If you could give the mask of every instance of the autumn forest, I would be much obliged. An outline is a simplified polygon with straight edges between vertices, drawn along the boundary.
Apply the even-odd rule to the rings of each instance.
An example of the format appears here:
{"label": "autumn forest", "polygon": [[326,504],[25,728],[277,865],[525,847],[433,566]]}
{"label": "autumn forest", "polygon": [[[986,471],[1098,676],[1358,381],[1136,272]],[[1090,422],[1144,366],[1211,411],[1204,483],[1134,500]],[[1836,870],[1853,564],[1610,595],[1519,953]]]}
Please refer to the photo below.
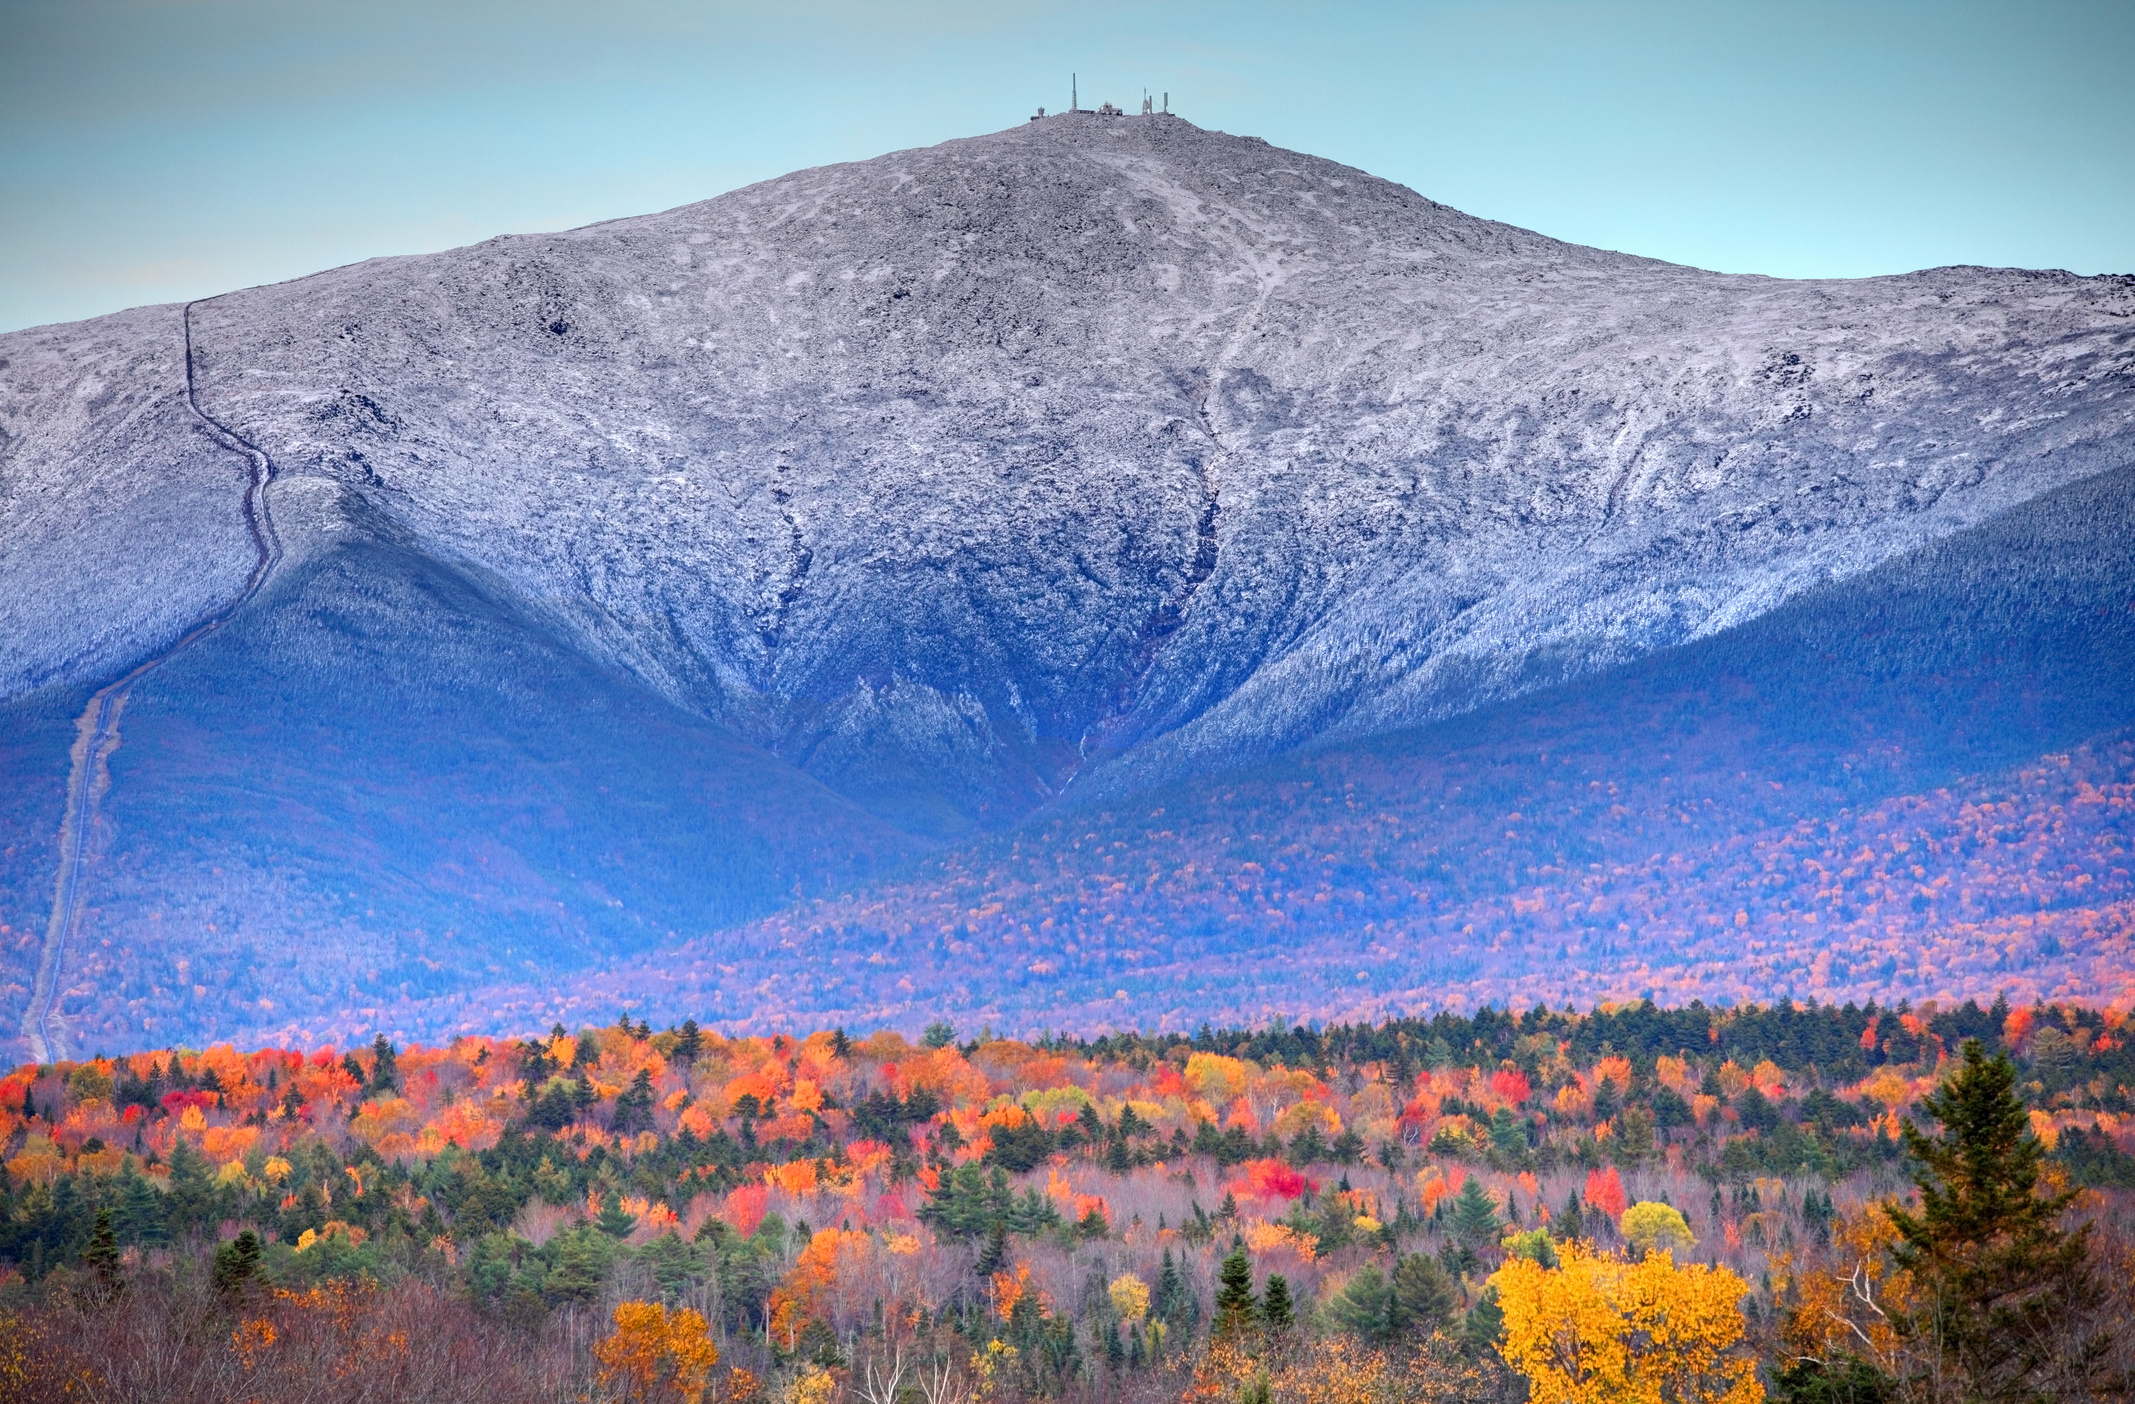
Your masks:
{"label": "autumn forest", "polygon": [[1000,1400],[1669,1400],[1692,1404],[2126,1397],[2133,1360],[2108,1323],[2127,1309],[2135,1218],[2135,1029],[2087,1006],[1605,1006],[1331,1026],[1021,1041],[934,1025],[917,1044],[894,1032],[724,1038],[690,1020],[659,1031],[629,1018],[517,1041],[468,1036],[444,1046],[174,1049],[15,1069],[0,1084],[0,1393],[9,1399],[957,1401]]}

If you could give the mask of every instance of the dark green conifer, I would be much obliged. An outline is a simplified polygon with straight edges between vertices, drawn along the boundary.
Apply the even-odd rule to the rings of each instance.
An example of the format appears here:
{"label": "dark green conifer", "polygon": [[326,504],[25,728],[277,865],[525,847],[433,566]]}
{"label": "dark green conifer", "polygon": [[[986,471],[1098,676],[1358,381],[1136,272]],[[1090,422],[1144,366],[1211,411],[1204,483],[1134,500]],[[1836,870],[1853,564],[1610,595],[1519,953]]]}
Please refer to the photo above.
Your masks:
{"label": "dark green conifer", "polygon": [[620,1193],[611,1190],[604,1198],[601,1214],[594,1220],[594,1227],[618,1240],[627,1236],[636,1225],[637,1219],[622,1208]]}
{"label": "dark green conifer", "polygon": [[549,1269],[542,1287],[543,1296],[552,1303],[589,1303],[598,1293],[601,1275],[601,1260],[589,1238],[581,1231],[559,1236],[554,1265]]}
{"label": "dark green conifer", "polygon": [[1219,1284],[1215,1302],[1214,1335],[1219,1340],[1230,1339],[1253,1328],[1258,1318],[1258,1304],[1253,1290],[1251,1265],[1244,1248],[1236,1247],[1223,1259],[1219,1269]]}
{"label": "dark green conifer", "polygon": [[215,1290],[225,1296],[237,1296],[261,1279],[262,1253],[260,1240],[252,1230],[246,1229],[230,1242],[220,1246],[215,1253],[211,1279]]}
{"label": "dark green conifer", "polygon": [[216,1196],[206,1157],[181,1135],[174,1144],[170,1158],[166,1201],[167,1221],[174,1232],[181,1234],[206,1227],[215,1219]]}
{"label": "dark green conifer", "polygon": [[1997,1403],[2071,1394],[2086,1373],[2082,1360],[2093,1348],[2102,1354],[2105,1338],[2089,1339],[2081,1326],[2101,1296],[2088,1259],[2088,1224],[2071,1232],[2060,1223],[2076,1192],[2040,1193],[2042,1145],[2030,1130],[2027,1110],[2014,1091],[2015,1069],[2004,1055],[1989,1059],[1978,1040],[1967,1040],[1958,1072],[1919,1105],[1942,1126],[1939,1135],[1925,1135],[1908,1120],[1902,1130],[1921,1198],[1918,1212],[1885,1206],[1900,1239],[1892,1255],[1913,1276],[1922,1304],[1901,1323],[1940,1360],[1941,1374],[1954,1376],[1967,1400]]}
{"label": "dark green conifer", "polygon": [[640,1068],[629,1087],[617,1097],[613,1128],[619,1132],[632,1132],[651,1128],[653,1122],[654,1092],[649,1068]]}
{"label": "dark green conifer", "polygon": [[1396,1262],[1391,1281],[1391,1323],[1398,1332],[1415,1336],[1426,1337],[1447,1327],[1459,1310],[1458,1290],[1451,1276],[1437,1260],[1425,1254],[1402,1255]]}
{"label": "dark green conifer", "polygon": [[1472,1354],[1478,1357],[1486,1357],[1497,1350],[1503,1331],[1504,1314],[1498,1303],[1496,1287],[1487,1287],[1465,1317],[1462,1333],[1464,1346]]}
{"label": "dark green conifer", "polygon": [[986,1244],[975,1265],[975,1270],[982,1279],[1006,1269],[1009,1255],[1006,1223],[996,1218],[989,1227]]}
{"label": "dark green conifer", "polygon": [[146,1177],[137,1173],[130,1159],[123,1168],[117,1185],[118,1197],[115,1225],[123,1242],[148,1247],[159,1246],[168,1240],[167,1207],[164,1195],[156,1190]]}
{"label": "dark green conifer", "polygon": [[380,1033],[372,1045],[373,1063],[366,1091],[369,1096],[386,1096],[399,1092],[397,1072],[397,1048]]}
{"label": "dark green conifer", "polygon": [[89,1243],[82,1253],[83,1264],[89,1275],[91,1295],[99,1301],[110,1301],[123,1290],[122,1261],[111,1212],[107,1207],[96,1210],[94,1229]]}
{"label": "dark green conifer", "polygon": [[1163,1250],[1158,1277],[1152,1291],[1152,1314],[1158,1319],[1175,1325],[1188,1318],[1186,1299],[1189,1295],[1168,1246]]}
{"label": "dark green conifer", "polygon": [[1392,1337],[1395,1327],[1392,1291],[1380,1266],[1374,1262],[1367,1262],[1355,1272],[1343,1289],[1328,1303],[1328,1314],[1336,1324],[1368,1345],[1385,1345]]}
{"label": "dark green conifer", "polygon": [[1470,1175],[1465,1180],[1453,1208],[1453,1231],[1465,1245],[1479,1249],[1495,1246],[1501,1235],[1502,1226],[1491,1198],[1478,1177]]}
{"label": "dark green conifer", "polygon": [[1261,1310],[1264,1323],[1270,1335],[1283,1335],[1293,1327],[1295,1318],[1294,1307],[1286,1278],[1280,1274],[1270,1274],[1265,1285]]}

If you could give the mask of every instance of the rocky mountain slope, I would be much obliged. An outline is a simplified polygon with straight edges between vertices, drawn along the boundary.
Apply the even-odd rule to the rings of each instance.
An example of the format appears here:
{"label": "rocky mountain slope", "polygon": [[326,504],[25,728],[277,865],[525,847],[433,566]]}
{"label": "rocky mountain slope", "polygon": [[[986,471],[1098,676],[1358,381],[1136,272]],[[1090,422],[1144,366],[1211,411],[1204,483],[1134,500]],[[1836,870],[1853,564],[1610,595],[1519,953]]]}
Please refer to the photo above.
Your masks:
{"label": "rocky mountain slope", "polygon": [[[923,151],[811,170],[657,216],[376,262],[195,305],[192,366],[202,407],[272,456],[269,498],[290,555],[254,613],[151,679],[126,713],[130,737],[184,732],[219,751],[183,784],[185,766],[127,739],[112,761],[111,826],[92,917],[128,969],[180,919],[270,945],[290,937],[290,910],[364,894],[347,913],[353,959],[311,996],[404,995],[411,961],[471,969],[514,943],[538,969],[569,968],[620,937],[585,884],[598,853],[621,865],[638,835],[701,834],[678,853],[704,852],[707,877],[646,883],[634,930],[699,934],[906,861],[937,842],[1313,745],[1353,744],[1456,716],[1759,618],[1807,589],[1846,578],[2125,462],[2135,425],[2135,279],[1950,268],[1847,283],[1734,278],[1556,242],[1460,214],[1413,191],[1177,118],[1063,115]],[[254,561],[236,513],[247,466],[185,413],[177,308],[0,336],[0,695],[10,699],[0,885],[12,972],[32,959],[80,697],[146,656],[240,589]],[[573,850],[524,839],[494,803],[585,744],[603,772],[661,777],[672,734],[568,699],[595,694],[702,738],[706,791],[647,780],[626,804],[604,774],[539,810]],[[419,878],[424,862],[490,844],[554,919],[478,918],[466,894]],[[419,797],[394,809],[404,878],[370,883],[383,859],[350,849],[328,862],[352,795],[392,773]],[[129,830],[121,808],[181,816],[200,773],[259,799]],[[736,826],[712,794],[808,797]],[[532,670],[537,745],[494,670]],[[201,980],[151,979],[144,1009]]]}

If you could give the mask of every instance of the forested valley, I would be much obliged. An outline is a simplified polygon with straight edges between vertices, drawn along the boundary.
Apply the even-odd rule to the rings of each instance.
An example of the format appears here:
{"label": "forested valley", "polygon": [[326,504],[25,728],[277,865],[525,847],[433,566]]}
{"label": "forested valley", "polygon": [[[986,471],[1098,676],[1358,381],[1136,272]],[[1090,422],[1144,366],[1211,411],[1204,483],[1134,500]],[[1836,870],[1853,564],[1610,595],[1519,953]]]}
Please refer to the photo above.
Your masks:
{"label": "forested valley", "polygon": [[2125,1398],[2131,1362],[2113,1313],[2126,1313],[2135,1231],[2135,1055],[2119,1012],[2002,1001],[1991,1007],[1804,1005],[1496,1011],[1376,1024],[1016,1041],[934,1025],[916,1045],[895,1032],[724,1038],[690,1021],[659,1031],[630,1019],[526,1040],[465,1037],[443,1046],[170,1050],[15,1069],[0,1085],[0,1392],[10,1399],[955,1401],[1064,1399],[1870,1401]]}

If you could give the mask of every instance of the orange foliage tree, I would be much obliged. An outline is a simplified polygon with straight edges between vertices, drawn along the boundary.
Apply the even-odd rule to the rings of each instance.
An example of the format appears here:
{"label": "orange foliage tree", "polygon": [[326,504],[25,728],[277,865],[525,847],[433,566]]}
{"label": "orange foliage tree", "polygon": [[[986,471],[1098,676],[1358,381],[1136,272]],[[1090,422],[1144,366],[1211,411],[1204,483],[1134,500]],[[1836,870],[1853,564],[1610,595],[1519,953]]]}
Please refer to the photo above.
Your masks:
{"label": "orange foliage tree", "polygon": [[613,1315],[615,1331],[594,1345],[593,1353],[600,1366],[598,1381],[615,1399],[636,1404],[699,1404],[720,1354],[710,1338],[706,1319],[695,1310],[669,1308],[658,1302],[630,1301],[617,1306]]}

